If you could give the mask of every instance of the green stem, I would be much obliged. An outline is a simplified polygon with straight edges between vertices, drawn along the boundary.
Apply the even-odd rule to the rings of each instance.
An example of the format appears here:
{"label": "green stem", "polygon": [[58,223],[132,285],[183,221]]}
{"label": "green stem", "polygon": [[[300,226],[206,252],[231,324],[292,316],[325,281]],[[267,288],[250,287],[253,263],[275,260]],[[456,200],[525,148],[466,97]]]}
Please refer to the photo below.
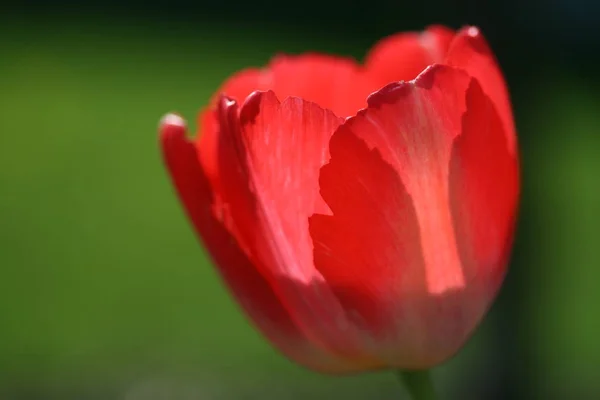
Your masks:
{"label": "green stem", "polygon": [[422,371],[398,371],[398,377],[404,384],[411,396],[413,400],[434,400],[437,398],[429,371],[427,369]]}

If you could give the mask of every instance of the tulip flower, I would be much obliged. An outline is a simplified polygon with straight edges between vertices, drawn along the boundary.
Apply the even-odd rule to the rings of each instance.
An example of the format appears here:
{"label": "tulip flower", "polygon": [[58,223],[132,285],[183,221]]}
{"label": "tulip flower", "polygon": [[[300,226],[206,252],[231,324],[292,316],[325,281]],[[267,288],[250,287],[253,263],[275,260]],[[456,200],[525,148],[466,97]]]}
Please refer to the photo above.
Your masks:
{"label": "tulip flower", "polygon": [[464,345],[491,306],[504,278],[512,245],[519,191],[519,170],[515,129],[507,88],[495,58],[478,28],[467,27],[457,32],[436,25],[421,33],[402,33],[383,39],[369,52],[363,64],[344,58],[315,54],[275,57],[266,68],[242,70],[226,81],[199,117],[200,132],[196,140],[187,139],[185,120],[172,113],[161,120],[161,141],[165,162],[185,211],[228,288],[259,331],[285,356],[310,369],[331,373],[345,373],[376,369],[425,370],[446,361]]}

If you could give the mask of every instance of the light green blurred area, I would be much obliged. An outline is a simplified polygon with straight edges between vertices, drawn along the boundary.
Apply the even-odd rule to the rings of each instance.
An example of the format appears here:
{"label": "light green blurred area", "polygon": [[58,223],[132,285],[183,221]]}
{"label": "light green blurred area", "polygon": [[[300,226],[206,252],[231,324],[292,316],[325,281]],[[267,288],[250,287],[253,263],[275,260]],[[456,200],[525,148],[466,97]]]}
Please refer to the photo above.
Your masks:
{"label": "light green blurred area", "polygon": [[[397,399],[401,390],[390,373],[336,379],[321,377],[299,369],[274,352],[248,324],[227,295],[192,232],[175,197],[161,161],[155,129],[162,114],[179,110],[195,127],[194,118],[226,76],[246,66],[264,64],[272,52],[316,49],[361,55],[366,47],[311,38],[290,32],[278,34],[206,26],[206,31],[190,32],[169,27],[54,25],[32,30],[30,25],[3,24],[0,55],[0,393],[30,393],[30,398],[225,399],[305,399],[334,393],[341,398]],[[534,336],[532,352],[540,375],[537,388],[542,391],[578,385],[597,386],[600,330],[595,305],[600,304],[600,259],[598,247],[600,212],[598,118],[594,113],[600,106],[598,94],[568,76],[559,75],[563,83],[549,93],[544,84],[556,76],[539,77],[539,87],[520,111],[520,126],[530,137],[524,145],[526,243],[525,256],[515,264],[531,275],[531,296],[523,300],[532,316],[513,329]],[[488,354],[486,343],[496,327],[486,323],[461,355],[436,372],[441,387],[451,390],[458,380],[475,379]]]}

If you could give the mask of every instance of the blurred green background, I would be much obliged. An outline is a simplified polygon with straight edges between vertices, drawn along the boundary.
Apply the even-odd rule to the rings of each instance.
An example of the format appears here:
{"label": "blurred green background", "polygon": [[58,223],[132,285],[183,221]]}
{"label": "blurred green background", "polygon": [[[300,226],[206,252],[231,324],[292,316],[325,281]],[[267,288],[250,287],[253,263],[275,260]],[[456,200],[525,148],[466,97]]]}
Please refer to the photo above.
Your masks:
{"label": "blurred green background", "polygon": [[[600,254],[598,246],[600,215],[600,104],[597,49],[600,34],[589,35],[586,14],[599,11],[597,5],[583,13],[545,7],[543,2],[532,1],[527,9],[510,0],[473,7],[473,2],[433,2],[426,14],[417,5],[385,2],[374,10],[310,0],[291,13],[271,0],[261,9],[257,3],[204,4],[181,1],[161,6],[141,6],[134,2],[90,2],[87,8],[67,1],[15,3],[0,12],[0,400],[75,399],[307,399],[311,398],[399,399],[405,394],[390,372],[340,378],[323,377],[300,369],[279,355],[252,329],[225,292],[186,221],[163,168],[157,144],[157,124],[164,112],[179,111],[194,125],[195,115],[227,76],[243,67],[264,65],[273,53],[316,50],[360,57],[380,37],[398,30],[418,30],[435,21],[457,28],[466,23],[481,25],[504,67],[514,100],[522,153],[523,195],[518,234],[510,273],[502,293],[478,333],[461,354],[435,371],[436,384],[446,399],[542,399],[593,398],[600,393]],[[563,5],[567,8],[584,2],[572,1]]]}

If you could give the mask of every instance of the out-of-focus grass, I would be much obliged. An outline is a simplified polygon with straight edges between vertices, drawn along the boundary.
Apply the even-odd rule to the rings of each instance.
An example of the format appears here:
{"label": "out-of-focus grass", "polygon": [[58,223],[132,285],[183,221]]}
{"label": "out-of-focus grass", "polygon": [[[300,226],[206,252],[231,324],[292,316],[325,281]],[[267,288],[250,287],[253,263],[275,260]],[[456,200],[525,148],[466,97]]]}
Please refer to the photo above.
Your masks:
{"label": "out-of-focus grass", "polygon": [[[181,213],[162,168],[156,141],[156,126],[162,113],[176,108],[192,118],[227,72],[219,62],[210,61],[220,47],[212,42],[177,42],[173,37],[164,39],[148,30],[130,32],[122,28],[95,31],[84,26],[63,28],[55,25],[48,31],[21,32],[15,27],[4,47],[0,75],[3,102],[0,111],[0,179],[3,195],[0,199],[3,276],[2,283],[0,351],[3,370],[70,375],[69,367],[93,360],[94,367],[110,370],[116,361],[134,359],[143,366],[172,356],[182,360],[218,358],[218,347],[210,344],[215,339],[226,340],[241,351],[254,347],[246,342],[258,342],[227,301]],[[232,327],[219,332],[206,327],[212,324]]]}

